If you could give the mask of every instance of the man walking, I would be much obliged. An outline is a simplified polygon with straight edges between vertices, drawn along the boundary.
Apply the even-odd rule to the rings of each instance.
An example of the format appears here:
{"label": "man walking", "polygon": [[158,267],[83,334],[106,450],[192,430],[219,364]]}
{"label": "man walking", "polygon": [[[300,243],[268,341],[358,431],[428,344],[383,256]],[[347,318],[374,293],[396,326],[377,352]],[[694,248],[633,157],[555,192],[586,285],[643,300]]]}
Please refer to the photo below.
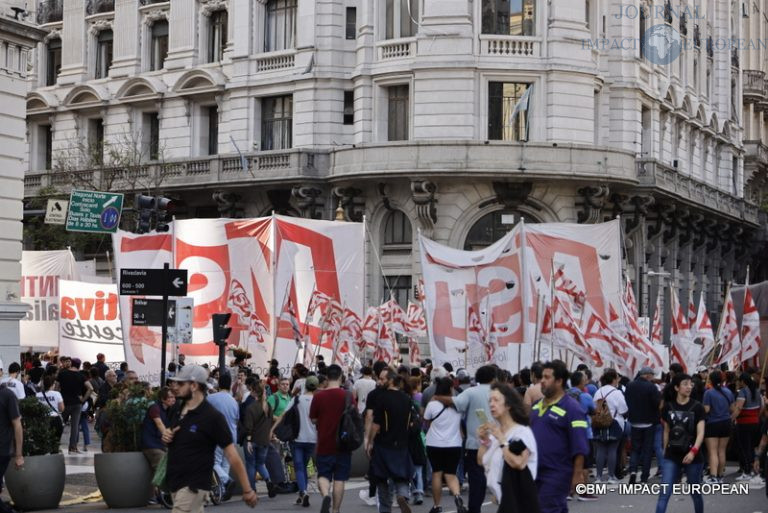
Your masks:
{"label": "man walking", "polygon": [[[219,383],[219,392],[210,395],[207,399],[210,404],[219,412],[224,416],[234,441],[237,437],[237,425],[240,417],[239,410],[239,405],[230,392],[231,384],[231,377],[228,371],[220,374]],[[217,473],[224,488],[224,500],[228,500],[231,496],[231,489],[234,482],[229,475],[230,465],[228,460],[224,456],[223,449],[217,446],[215,450],[214,465],[214,469]]]}
{"label": "man walking", "polygon": [[570,375],[564,362],[556,360],[543,365],[541,384],[543,398],[533,405],[531,413],[531,426],[538,446],[538,471],[536,480],[541,513],[567,513],[567,497],[583,479],[584,460],[589,451],[587,441],[587,423],[584,419],[579,403],[565,393],[565,385]]}
{"label": "man walking", "polygon": [[[276,485],[276,489],[277,493],[281,493],[290,492],[291,490],[287,482],[281,454],[281,445],[279,441],[274,441],[269,444],[266,462],[265,464],[272,480]],[[282,416],[291,403],[290,388],[291,381],[287,378],[279,378],[276,392],[267,397],[267,403],[272,409],[275,420]]]}
{"label": "man walking", "polygon": [[167,474],[166,480],[173,497],[173,513],[203,513],[204,504],[210,488],[213,469],[215,448],[221,447],[243,489],[243,501],[253,508],[258,501],[258,496],[250,485],[244,465],[235,448],[230,430],[225,418],[206,399],[208,373],[203,367],[195,365],[187,365],[172,380],[178,382],[177,399],[183,401],[183,405],[177,410],[178,415],[171,420],[171,427],[163,433],[163,441],[168,447]]}
{"label": "man walking", "polygon": [[654,371],[649,367],[643,367],[633,381],[628,384],[625,395],[628,411],[628,417],[631,427],[631,451],[629,469],[629,484],[634,484],[637,480],[638,463],[642,464],[641,482],[646,484],[649,478],[652,454],[654,449],[654,439],[659,420],[659,406],[661,399],[661,394],[657,387],[650,381],[654,375]]}
{"label": "man walking", "polygon": [[60,391],[63,398],[65,407],[62,416],[65,423],[69,420],[70,427],[69,454],[79,453],[77,446],[81,412],[83,400],[83,395],[85,391],[85,377],[79,372],[71,369],[71,358],[65,357],[60,360],[62,367],[58,374],[57,380],[60,386]]}
{"label": "man walking", "polygon": [[[23,432],[19,410],[18,401],[13,391],[3,387],[0,390],[0,492],[2,489],[2,479],[12,458],[16,469],[21,469],[24,464],[24,460],[22,452],[23,440]],[[0,513],[13,512],[14,510],[9,506],[0,500]]]}
{"label": "man walking", "polygon": [[[326,388],[315,393],[310,408],[309,417],[315,424],[317,428],[317,440],[316,459],[319,489],[323,498],[320,513],[329,513],[332,504],[334,513],[339,512],[344,493],[345,483],[349,478],[351,465],[351,453],[337,451],[337,433],[340,420],[345,407],[348,392],[340,388],[342,372],[340,365],[332,364],[325,371],[328,381]],[[332,494],[333,500],[331,504],[331,481],[333,485]]]}

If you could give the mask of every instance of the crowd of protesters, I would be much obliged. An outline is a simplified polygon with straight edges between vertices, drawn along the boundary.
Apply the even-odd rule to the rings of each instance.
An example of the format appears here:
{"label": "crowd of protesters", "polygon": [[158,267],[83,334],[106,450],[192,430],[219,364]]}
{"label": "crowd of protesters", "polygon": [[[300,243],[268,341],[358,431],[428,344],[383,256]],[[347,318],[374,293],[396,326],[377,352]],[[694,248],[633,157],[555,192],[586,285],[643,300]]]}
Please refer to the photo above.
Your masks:
{"label": "crowd of protesters", "polygon": [[[263,377],[252,372],[241,357],[224,370],[185,364],[183,357],[168,366],[168,386],[153,390],[124,364],[112,369],[99,354],[94,365],[64,356],[10,364],[0,380],[6,401],[34,395],[48,407],[57,434],[67,439],[69,454],[87,451],[91,441],[89,425],[95,424],[104,450],[109,450],[109,419],[103,414],[108,401],[146,400],[148,408],[142,425],[141,448],[154,470],[166,456],[168,479],[174,502],[185,511],[202,511],[212,471],[218,475],[227,501],[239,480],[245,502],[255,505],[257,481],[262,480],[269,498],[296,493],[296,505],[310,507],[311,475],[316,472],[320,513],[339,513],[352,466],[351,451],[339,449],[339,422],[349,407],[361,415],[363,447],[369,459],[368,485],[359,498],[382,513],[390,513],[395,503],[403,513],[431,498],[431,513],[441,513],[446,488],[458,513],[479,513],[489,493],[501,513],[566,512],[568,500],[595,501],[600,497],[576,492],[578,484],[594,481],[614,485],[625,479],[629,484],[656,482],[673,484],[684,474],[688,483],[749,482],[751,487],[764,487],[765,452],[768,445],[765,399],[758,370],[750,368],[737,372],[701,367],[691,376],[675,363],[662,376],[646,366],[631,378],[605,368],[597,378],[585,364],[570,373],[563,361],[538,362],[514,375],[494,365],[484,365],[471,374],[448,364],[434,368],[427,359],[422,367],[396,366],[370,361],[354,374],[318,359],[312,371],[299,363],[285,376],[274,359]],[[289,443],[279,441],[275,433],[290,421],[298,426]],[[735,454],[740,468],[735,475],[726,475],[726,457]],[[665,512],[672,487],[659,496],[656,513]],[[702,495],[692,494],[695,512],[703,512]]]}

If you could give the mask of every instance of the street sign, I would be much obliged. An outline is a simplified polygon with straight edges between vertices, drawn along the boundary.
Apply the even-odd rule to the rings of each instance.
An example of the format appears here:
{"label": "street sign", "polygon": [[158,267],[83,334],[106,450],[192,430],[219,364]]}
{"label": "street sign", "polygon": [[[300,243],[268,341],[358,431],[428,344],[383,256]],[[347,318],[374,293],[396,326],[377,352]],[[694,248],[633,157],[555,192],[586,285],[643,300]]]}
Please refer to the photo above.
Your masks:
{"label": "street sign", "polygon": [[48,199],[44,222],[47,224],[53,224],[62,225],[66,224],[69,201],[68,200]]}
{"label": "street sign", "polygon": [[169,326],[168,339],[173,343],[187,344],[192,343],[193,307],[194,307],[193,298],[183,297],[175,300],[175,309],[174,322],[173,326]]}
{"label": "street sign", "polygon": [[124,195],[120,193],[76,190],[72,190],[69,205],[69,211],[66,222],[66,231],[114,233],[118,227],[122,209]]}
{"label": "street sign", "polygon": [[[137,326],[161,326],[163,322],[162,308],[163,301],[160,299],[133,298],[132,319],[132,325]],[[166,317],[169,325],[172,325],[175,321],[176,304],[174,300],[169,300],[168,305],[168,309]]]}
{"label": "street sign", "polygon": [[187,270],[183,269],[121,269],[120,288],[120,295],[166,296],[186,296],[187,292]]}

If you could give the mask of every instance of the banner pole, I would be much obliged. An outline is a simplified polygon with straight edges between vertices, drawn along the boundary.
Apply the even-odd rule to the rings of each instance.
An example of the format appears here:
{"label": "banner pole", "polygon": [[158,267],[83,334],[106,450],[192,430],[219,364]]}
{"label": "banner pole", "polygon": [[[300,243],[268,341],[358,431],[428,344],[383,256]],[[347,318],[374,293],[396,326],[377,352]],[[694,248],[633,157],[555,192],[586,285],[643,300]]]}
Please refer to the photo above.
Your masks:
{"label": "banner pole", "polygon": [[[279,322],[278,314],[281,318],[285,302],[285,295],[283,298],[283,303],[279,305],[279,315],[275,302],[277,291],[278,274],[277,263],[277,254],[279,250],[279,243],[277,239],[277,223],[274,210],[271,211],[271,237],[273,246],[271,258],[272,278],[273,316],[272,314],[272,345],[271,358],[273,360],[278,338],[277,333]],[[246,343],[246,352],[247,350],[247,341]]]}
{"label": "banner pole", "polygon": [[[520,371],[521,359],[521,346],[528,342],[530,334],[529,317],[529,280],[527,264],[527,239],[525,221],[524,215],[520,217],[520,227],[521,265],[521,296],[523,328],[523,339],[518,347],[518,372]],[[513,237],[512,243],[515,243]],[[532,342],[535,344],[535,340]]]}
{"label": "banner pole", "polygon": [[465,337],[464,360],[464,368],[467,369],[468,363],[469,339],[468,333],[469,315],[467,301],[467,291],[463,291],[464,301],[465,325]]}
{"label": "banner pole", "polygon": [[727,302],[730,295],[730,291],[732,282],[730,280],[727,284],[726,293],[724,297],[723,307],[720,318],[718,324],[718,328],[716,334],[716,342],[713,348],[710,356],[710,360],[708,366],[710,366],[714,363],[715,354],[717,351],[718,347],[722,346],[721,339],[721,332],[723,324],[723,320],[726,314]]}
{"label": "banner pole", "polygon": [[552,257],[551,262],[551,269],[550,290],[551,294],[550,299],[551,306],[550,325],[551,332],[550,343],[550,362],[554,357],[554,340],[555,336],[554,327],[555,326],[554,319],[554,302],[555,298],[554,269],[554,257]]}
{"label": "banner pole", "polygon": [[[744,309],[746,305],[746,298],[747,292],[749,285],[749,265],[747,265],[746,269],[745,284],[744,299],[742,307],[742,325],[740,331],[740,335],[743,331],[744,319]],[[743,358],[743,340],[740,346],[739,358],[740,366],[743,366],[744,359]]]}

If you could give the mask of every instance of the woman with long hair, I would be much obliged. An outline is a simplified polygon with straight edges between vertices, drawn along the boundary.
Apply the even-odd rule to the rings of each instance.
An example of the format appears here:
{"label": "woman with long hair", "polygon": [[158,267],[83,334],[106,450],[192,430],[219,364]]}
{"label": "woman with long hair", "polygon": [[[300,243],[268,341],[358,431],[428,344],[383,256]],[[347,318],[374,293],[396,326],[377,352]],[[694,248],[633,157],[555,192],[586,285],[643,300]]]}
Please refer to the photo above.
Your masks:
{"label": "woman with long hair", "polygon": [[607,472],[608,476],[605,481],[609,484],[617,484],[618,480],[616,476],[618,449],[619,444],[623,436],[625,425],[625,415],[629,411],[622,391],[618,389],[619,377],[616,371],[612,369],[606,369],[600,379],[601,388],[593,395],[597,411],[601,408],[599,401],[604,401],[607,405],[613,420],[609,427],[593,429],[593,436],[596,451],[595,460],[596,464],[597,482],[603,479],[602,473],[607,461]]}
{"label": "woman with long hair", "polygon": [[762,405],[762,397],[755,382],[749,374],[745,372],[740,374],[737,381],[738,391],[730,418],[736,422],[736,437],[739,450],[741,473],[735,480],[742,481],[751,479],[754,475],[752,468],[754,459],[754,450],[757,444],[759,435],[759,415]]}
{"label": "woman with long hair", "polygon": [[486,470],[488,487],[492,490],[499,504],[498,513],[538,513],[540,509],[535,481],[537,469],[537,445],[532,430],[528,427],[529,417],[520,395],[508,384],[493,384],[491,388],[489,402],[491,414],[496,422],[488,422],[478,427],[477,434],[481,446],[478,452],[478,463],[483,465]]}
{"label": "woman with long hair", "polygon": [[266,465],[266,460],[270,442],[270,435],[273,422],[273,413],[266,400],[265,390],[261,383],[253,382],[251,388],[251,394],[254,399],[246,409],[243,423],[245,436],[245,440],[243,446],[245,457],[246,470],[252,487],[255,488],[255,475],[257,470],[266,483],[269,497],[274,498],[276,494],[274,485],[271,481]]}
{"label": "woman with long hair", "polygon": [[722,482],[726,463],[726,449],[730,436],[732,423],[730,414],[734,399],[732,392],[723,385],[723,375],[721,371],[715,370],[710,373],[708,378],[711,388],[707,389],[703,396],[703,403],[707,416],[705,426],[705,442],[707,450],[710,475],[706,482],[711,483]]}

